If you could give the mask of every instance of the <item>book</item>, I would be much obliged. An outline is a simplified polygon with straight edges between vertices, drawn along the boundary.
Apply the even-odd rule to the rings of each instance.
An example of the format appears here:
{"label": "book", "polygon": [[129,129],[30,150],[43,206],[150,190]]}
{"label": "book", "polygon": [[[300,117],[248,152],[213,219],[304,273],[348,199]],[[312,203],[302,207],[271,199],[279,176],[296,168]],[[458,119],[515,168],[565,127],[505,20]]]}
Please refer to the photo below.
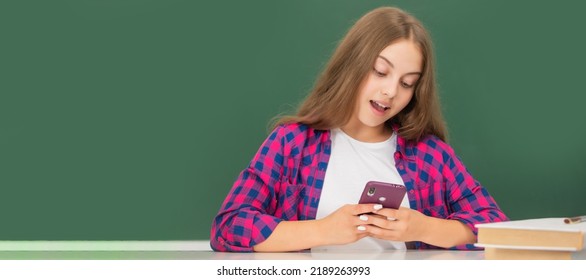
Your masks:
{"label": "book", "polygon": [[521,246],[535,246],[556,248],[559,250],[581,250],[584,248],[586,227],[586,222],[571,224],[564,224],[564,218],[542,218],[538,219],[533,219],[479,224],[475,225],[478,229],[478,244],[485,244]]}
{"label": "book", "polygon": [[485,248],[485,259],[582,259],[586,258],[584,247],[586,240],[586,222],[571,224],[564,223],[564,218],[541,218],[539,219],[531,219],[481,224],[474,225],[478,228],[478,240],[476,246]]}
{"label": "book", "polygon": [[573,260],[571,259],[581,260],[586,259],[586,250],[574,251],[549,249],[551,248],[541,249],[537,247],[522,247],[522,248],[511,246],[505,246],[503,247],[490,245],[486,245],[484,257],[488,260]]}

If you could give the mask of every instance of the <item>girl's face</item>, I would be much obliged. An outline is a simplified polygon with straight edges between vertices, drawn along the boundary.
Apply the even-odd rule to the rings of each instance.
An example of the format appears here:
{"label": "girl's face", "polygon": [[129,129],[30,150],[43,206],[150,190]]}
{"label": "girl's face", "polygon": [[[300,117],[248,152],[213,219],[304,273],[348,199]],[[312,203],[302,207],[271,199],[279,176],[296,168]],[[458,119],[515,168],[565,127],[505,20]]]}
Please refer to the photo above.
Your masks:
{"label": "girl's face", "polygon": [[359,140],[369,141],[375,141],[382,136],[390,136],[389,132],[385,128],[384,123],[405,108],[413,97],[415,86],[421,76],[423,57],[417,45],[410,40],[402,39],[391,44],[384,49],[375,60],[373,67],[367,76],[359,91],[356,104],[350,121],[342,129]]}

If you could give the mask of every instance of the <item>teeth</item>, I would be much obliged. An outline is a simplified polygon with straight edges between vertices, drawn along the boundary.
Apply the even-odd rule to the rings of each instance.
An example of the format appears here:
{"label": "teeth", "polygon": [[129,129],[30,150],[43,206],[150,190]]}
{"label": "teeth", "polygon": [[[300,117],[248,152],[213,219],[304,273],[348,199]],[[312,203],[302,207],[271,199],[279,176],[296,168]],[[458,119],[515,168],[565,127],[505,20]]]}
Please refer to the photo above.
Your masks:
{"label": "teeth", "polygon": [[391,107],[387,107],[381,104],[376,101],[373,101],[373,103],[385,110],[390,108]]}

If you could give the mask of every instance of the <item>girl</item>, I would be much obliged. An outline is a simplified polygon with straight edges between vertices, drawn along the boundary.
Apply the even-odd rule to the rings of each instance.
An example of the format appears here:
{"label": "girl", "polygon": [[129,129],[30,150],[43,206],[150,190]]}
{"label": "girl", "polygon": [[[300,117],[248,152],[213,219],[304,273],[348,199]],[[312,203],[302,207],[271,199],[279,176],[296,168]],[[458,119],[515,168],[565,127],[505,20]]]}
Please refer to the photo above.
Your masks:
{"label": "girl", "polygon": [[[406,247],[406,243],[417,248],[471,248],[476,239],[475,223],[503,221],[507,218],[487,191],[472,177],[446,141],[446,131],[437,96],[431,42],[429,36],[419,21],[397,8],[379,8],[370,12],[357,21],[339,45],[312,91],[295,115],[282,118],[244,171],[238,177],[212,224],[211,245],[215,251],[294,251],[332,245],[372,250]],[[404,185],[408,190],[400,209],[388,209],[376,204],[356,204],[367,181],[381,181]]]}

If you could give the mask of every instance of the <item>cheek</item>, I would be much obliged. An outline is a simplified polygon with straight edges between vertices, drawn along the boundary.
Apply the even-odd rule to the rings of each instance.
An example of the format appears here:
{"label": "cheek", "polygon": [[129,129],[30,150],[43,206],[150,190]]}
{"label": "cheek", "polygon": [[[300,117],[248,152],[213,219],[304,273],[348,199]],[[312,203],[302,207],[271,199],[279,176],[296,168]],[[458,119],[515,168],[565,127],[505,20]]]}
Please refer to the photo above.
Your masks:
{"label": "cheek", "polygon": [[369,76],[362,86],[360,90],[359,91],[359,96],[362,98],[369,98],[372,93],[376,92],[377,88],[381,86],[377,84],[377,83],[372,76]]}
{"label": "cheek", "polygon": [[404,101],[407,103],[409,103],[413,97],[414,95],[414,90],[408,90],[410,91],[406,91],[404,95]]}
{"label": "cheek", "polygon": [[412,98],[414,94],[413,92],[404,92],[397,101],[398,101],[398,104],[396,104],[402,108],[400,109],[402,109],[407,106],[412,99]]}

